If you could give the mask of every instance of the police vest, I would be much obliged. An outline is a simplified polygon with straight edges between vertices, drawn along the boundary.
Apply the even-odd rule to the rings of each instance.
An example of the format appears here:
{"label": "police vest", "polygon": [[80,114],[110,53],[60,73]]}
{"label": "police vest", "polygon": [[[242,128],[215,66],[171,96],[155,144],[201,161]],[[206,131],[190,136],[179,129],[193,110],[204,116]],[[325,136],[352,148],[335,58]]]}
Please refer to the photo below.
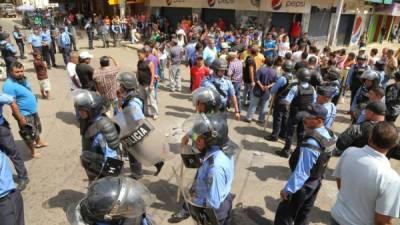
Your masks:
{"label": "police vest", "polygon": [[[322,178],[332,154],[336,144],[336,139],[334,134],[331,130],[327,129],[331,137],[329,139],[323,136],[318,132],[314,130],[307,130],[304,137],[303,142],[295,150],[291,156],[289,160],[289,165],[292,172],[294,171],[297,165],[298,161],[300,157],[300,148],[303,147],[311,149],[320,153],[320,155],[317,160],[310,172],[310,176],[308,181],[310,181]],[[307,143],[306,140],[310,138],[314,139],[320,147],[315,146]]]}
{"label": "police vest", "polygon": [[353,75],[352,76],[351,85],[352,89],[358,89],[362,84],[361,80],[360,79],[361,75],[367,70],[366,66],[362,66],[362,67],[355,66],[354,69]]}
{"label": "police vest", "polygon": [[[94,123],[90,125],[87,129],[84,134],[84,139],[88,141],[91,146],[93,139],[98,133],[102,133],[107,144],[109,148],[116,150],[118,150],[120,145],[119,134],[116,125],[112,120],[107,117],[100,117],[102,118],[98,120]],[[83,150],[91,150],[94,152],[99,152],[99,149],[94,149],[90,146],[91,147],[87,146],[89,148]],[[102,155],[102,152],[100,148],[100,152]]]}
{"label": "police vest", "polygon": [[295,83],[293,81],[293,76],[289,75],[291,74],[284,73],[286,74],[282,75],[286,80],[286,84],[283,87],[279,88],[276,94],[277,98],[275,99],[282,98],[286,97],[292,86],[294,86]]}
{"label": "police vest", "polygon": [[11,51],[11,50],[7,48],[7,45],[8,43],[1,45],[0,48],[2,55],[4,59],[8,57],[15,57],[15,53]]}
{"label": "police vest", "polygon": [[299,84],[298,83],[297,88],[298,90],[297,95],[293,100],[291,106],[298,110],[303,111],[307,109],[307,107],[313,103],[313,100],[315,91],[313,86],[311,85],[310,85],[306,88]]}
{"label": "police vest", "polygon": [[[128,106],[130,102],[134,100],[136,98],[138,99],[143,103],[143,100],[141,98],[136,92],[132,92],[134,93],[129,93],[126,98],[124,102],[121,107],[122,107],[123,110],[126,106]],[[144,104],[143,104],[142,105],[142,112],[144,112]]]}
{"label": "police vest", "polygon": [[366,103],[370,100],[369,99],[368,95],[369,89],[364,86],[361,87],[361,88],[359,100],[358,99],[357,104],[361,104]]}
{"label": "police vest", "polygon": [[386,91],[385,98],[385,103],[386,101],[388,115],[398,115],[400,112],[399,113],[400,103],[400,84],[398,83],[396,83],[389,86],[388,87]]}

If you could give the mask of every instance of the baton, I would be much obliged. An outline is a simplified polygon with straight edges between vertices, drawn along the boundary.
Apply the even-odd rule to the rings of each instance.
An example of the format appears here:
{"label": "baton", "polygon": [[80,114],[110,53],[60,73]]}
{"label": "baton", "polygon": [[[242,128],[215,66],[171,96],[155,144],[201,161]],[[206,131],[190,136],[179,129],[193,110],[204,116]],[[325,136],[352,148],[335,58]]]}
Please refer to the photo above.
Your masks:
{"label": "baton", "polygon": [[268,123],[269,118],[272,112],[272,108],[273,108],[276,96],[277,95],[273,95],[271,99],[272,100],[270,105],[269,108],[267,116],[265,120],[264,127],[264,131],[266,130]]}

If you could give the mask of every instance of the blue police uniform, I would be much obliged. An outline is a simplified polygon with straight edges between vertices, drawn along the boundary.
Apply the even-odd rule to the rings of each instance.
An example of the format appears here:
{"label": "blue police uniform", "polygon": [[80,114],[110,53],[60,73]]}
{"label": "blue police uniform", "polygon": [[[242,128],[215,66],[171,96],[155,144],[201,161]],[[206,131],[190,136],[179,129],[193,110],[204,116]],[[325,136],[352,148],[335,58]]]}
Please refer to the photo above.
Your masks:
{"label": "blue police uniform", "polygon": [[333,123],[335,119],[337,110],[335,105],[331,102],[329,102],[322,105],[328,110],[326,111],[328,112],[324,120],[324,126],[329,129],[331,129],[333,125]]}
{"label": "blue police uniform", "polygon": [[55,60],[54,53],[52,50],[52,42],[50,30],[46,30],[41,32],[42,42],[46,42],[48,44],[43,46],[42,45],[42,50],[43,60],[46,61],[47,65],[48,65],[48,69],[51,69],[51,66],[55,66]]}
{"label": "blue police uniform", "polygon": [[2,48],[1,53],[6,65],[7,74],[7,78],[11,76],[11,65],[17,60],[15,56],[17,52],[14,46],[10,43],[4,40],[0,42],[0,46],[2,46]]}
{"label": "blue police uniform", "polygon": [[[312,208],[315,201],[321,185],[323,170],[316,169],[316,167],[320,166],[319,158],[324,154],[324,158],[322,163],[328,162],[329,158],[326,153],[322,153],[321,149],[322,147],[316,139],[312,138],[306,138],[297,151],[299,151],[299,156],[295,168],[292,168],[292,173],[283,190],[283,192],[288,193],[288,200],[281,201],[276,212],[274,224],[277,225],[289,225],[294,224],[305,224],[309,213]],[[317,134],[330,141],[330,147],[334,146],[335,140],[332,141],[333,136],[324,126],[313,130]],[[316,176],[315,171],[318,171]]]}
{"label": "blue police uniform", "polygon": [[19,49],[20,53],[20,55],[21,59],[25,58],[24,52],[25,54],[24,43],[24,36],[22,36],[20,32],[13,31],[13,36]]}
{"label": "blue police uniform", "polygon": [[[114,150],[109,147],[105,138],[103,134],[101,133],[97,133],[94,137],[91,147],[94,149],[101,149],[104,156],[104,162],[108,159],[106,158],[118,159],[117,151]],[[98,116],[96,119],[96,121],[100,120],[102,117],[103,116]]]}
{"label": "blue police uniform", "polygon": [[32,34],[28,37],[28,44],[29,42],[32,46],[33,50],[37,50],[37,51],[41,52],[42,48],[42,36],[39,34],[40,35]]}
{"label": "blue police uniform", "polygon": [[227,218],[227,212],[230,210],[225,203],[232,200],[230,195],[234,174],[234,162],[233,157],[229,158],[221,149],[219,146],[211,146],[208,150],[204,158],[202,166],[198,169],[194,189],[196,198],[194,200],[195,204],[208,208],[212,208],[215,210],[217,217],[222,225]]}
{"label": "blue police uniform", "polygon": [[66,27],[64,31],[65,32],[62,32],[60,39],[60,46],[63,57],[63,59],[66,66],[70,60],[71,46],[71,41],[70,36],[66,30],[69,29]]}
{"label": "blue police uniform", "polygon": [[1,224],[24,225],[24,216],[23,201],[22,197],[20,193],[16,188],[16,186],[13,180],[12,171],[5,155],[2,150],[0,153],[0,212]]}
{"label": "blue police uniform", "polygon": [[271,88],[271,93],[275,95],[273,105],[273,127],[272,132],[270,136],[266,136],[265,139],[272,141],[277,141],[278,135],[281,137],[285,137],[289,113],[288,109],[284,105],[284,100],[290,88],[289,81],[293,79],[292,73],[286,73],[278,78],[276,82]]}
{"label": "blue police uniform", "polygon": [[[292,87],[289,91],[286,97],[281,101],[286,104],[290,104],[290,109],[289,116],[286,133],[285,145],[282,150],[287,156],[290,154],[290,150],[292,142],[292,138],[296,130],[297,133],[297,144],[299,144],[302,138],[303,133],[304,129],[302,121],[296,118],[297,113],[299,109],[304,107],[308,104],[315,103],[317,95],[315,91],[310,84],[306,82],[301,82],[301,83]],[[307,104],[302,103],[299,99],[307,95],[299,95],[299,85],[304,89],[308,89],[310,93],[312,88],[312,95],[306,96],[309,100],[311,97],[311,101],[308,100]],[[292,101],[297,97],[297,102]]]}
{"label": "blue police uniform", "polygon": [[17,173],[20,180],[27,179],[27,170],[21,157],[19,151],[17,151],[16,145],[8,123],[4,117],[2,113],[3,113],[3,105],[9,105],[15,101],[13,97],[3,93],[0,93],[0,146],[2,146],[2,150],[10,159],[14,165]]}
{"label": "blue police uniform", "polygon": [[225,77],[218,78],[215,74],[212,74],[202,81],[200,86],[203,87],[209,87],[214,86],[218,92],[221,96],[221,100],[223,104],[223,108],[226,108],[228,104],[228,100],[234,96],[235,96],[235,92],[234,87],[231,81],[226,79]]}

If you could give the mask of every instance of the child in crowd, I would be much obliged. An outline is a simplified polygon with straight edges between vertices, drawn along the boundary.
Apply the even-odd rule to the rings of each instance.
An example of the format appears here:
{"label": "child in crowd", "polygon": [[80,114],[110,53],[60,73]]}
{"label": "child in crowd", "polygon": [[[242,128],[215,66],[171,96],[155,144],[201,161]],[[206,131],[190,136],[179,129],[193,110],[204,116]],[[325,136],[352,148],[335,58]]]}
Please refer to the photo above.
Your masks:
{"label": "child in crowd", "polygon": [[42,59],[41,53],[39,51],[35,51],[33,54],[34,59],[33,63],[36,71],[37,78],[39,82],[41,93],[41,97],[44,99],[50,99],[50,94],[51,86],[50,81],[48,77],[47,70],[47,64]]}

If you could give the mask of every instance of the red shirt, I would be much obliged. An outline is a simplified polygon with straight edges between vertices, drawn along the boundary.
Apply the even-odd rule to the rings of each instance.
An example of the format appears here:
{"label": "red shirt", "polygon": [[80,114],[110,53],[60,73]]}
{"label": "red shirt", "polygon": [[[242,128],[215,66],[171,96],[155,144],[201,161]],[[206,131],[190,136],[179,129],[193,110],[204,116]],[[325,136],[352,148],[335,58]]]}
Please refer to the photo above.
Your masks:
{"label": "red shirt", "polygon": [[193,91],[200,87],[200,84],[203,78],[209,75],[209,70],[208,68],[204,66],[200,67],[200,68],[195,65],[195,66],[192,67],[190,72],[192,80],[192,91]]}
{"label": "red shirt", "polygon": [[292,37],[296,38],[300,37],[301,30],[301,26],[299,22],[296,22],[292,23],[292,25],[290,34]]}

